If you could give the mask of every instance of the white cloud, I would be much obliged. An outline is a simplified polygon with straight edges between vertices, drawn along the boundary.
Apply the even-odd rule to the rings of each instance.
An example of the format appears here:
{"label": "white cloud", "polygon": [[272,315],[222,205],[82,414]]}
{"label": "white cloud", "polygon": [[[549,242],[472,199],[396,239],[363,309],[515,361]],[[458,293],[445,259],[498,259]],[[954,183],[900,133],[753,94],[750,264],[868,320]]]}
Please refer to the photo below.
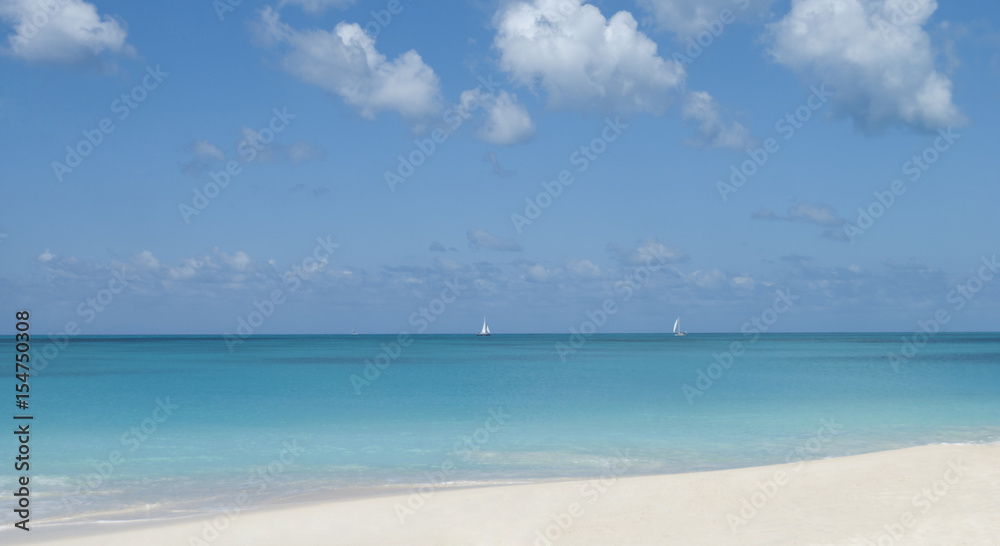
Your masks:
{"label": "white cloud", "polygon": [[503,239],[492,234],[484,230],[467,231],[467,237],[471,248],[476,249],[482,248],[494,250],[507,251],[522,251],[521,246],[513,240]]}
{"label": "white cloud", "polygon": [[219,160],[225,160],[225,155],[221,149],[206,140],[199,140],[193,142],[191,147],[193,152],[200,157],[205,158],[211,158]]}
{"label": "white cloud", "polygon": [[463,91],[460,98],[460,102],[464,108],[474,101],[478,101],[479,106],[486,111],[486,120],[477,133],[478,138],[491,143],[504,145],[522,142],[534,135],[535,125],[525,107],[517,102],[517,96],[501,90],[495,95],[483,93],[477,89]]}
{"label": "white cloud", "polygon": [[786,215],[782,216],[764,207],[751,214],[751,218],[755,220],[800,222],[815,224],[824,228],[822,236],[844,241],[847,240],[841,228],[848,221],[838,215],[835,208],[828,204],[820,203],[800,203],[790,206]]}
{"label": "white cloud", "polygon": [[583,259],[581,260],[571,260],[567,265],[567,270],[577,276],[587,278],[596,278],[600,277],[602,273],[598,265],[587,259]]}
{"label": "white cloud", "polygon": [[325,151],[315,147],[303,140],[299,140],[292,144],[287,150],[287,157],[294,163],[310,160],[323,160],[326,156]]}
{"label": "white cloud", "polygon": [[160,265],[159,261],[150,251],[146,250],[138,254],[134,255],[133,260],[134,263],[142,267],[149,269],[158,269]]}
{"label": "white cloud", "polygon": [[50,253],[49,249],[46,249],[45,252],[38,256],[38,260],[42,262],[48,262],[55,258],[54,254]]}
{"label": "white cloud", "polygon": [[687,93],[682,109],[682,115],[685,120],[694,120],[697,124],[700,135],[700,139],[691,143],[717,148],[728,148],[741,150],[751,146],[754,142],[749,130],[737,122],[733,122],[728,125],[723,121],[720,108],[708,92],[701,91]]}
{"label": "white cloud", "polygon": [[528,280],[536,282],[545,282],[550,276],[553,273],[540,264],[534,264],[527,269],[526,276]]}
{"label": "white cloud", "polygon": [[343,9],[349,7],[354,4],[357,0],[283,0],[280,5],[282,6],[291,4],[300,6],[306,12],[312,15],[317,15],[321,14],[330,8]]}
{"label": "white cloud", "polygon": [[637,22],[629,12],[620,11],[608,19],[594,5],[581,5],[579,0],[535,0],[531,2],[517,2],[499,10],[493,20],[498,31],[493,44],[500,54],[500,65],[518,83],[534,88],[539,85],[547,91],[549,106],[570,108],[598,106],[622,112],[662,112],[669,103],[675,90],[684,84],[685,70],[680,64],[657,56],[657,45],[644,34],[637,31]]}
{"label": "white cloud", "polygon": [[186,259],[182,260],[182,265],[178,267],[169,268],[167,272],[168,275],[171,279],[178,280],[193,278],[201,268],[205,266],[211,259],[206,257],[204,260],[192,259]]}
{"label": "white cloud", "polygon": [[252,263],[252,260],[249,255],[242,251],[237,251],[233,254],[229,255],[216,248],[215,250],[220,256],[223,261],[229,266],[234,269],[242,271],[248,269]]}
{"label": "white cloud", "polygon": [[745,275],[738,275],[730,278],[729,282],[731,287],[733,288],[745,290],[753,290],[755,287],[755,280],[751,276]]}
{"label": "white cloud", "polygon": [[127,32],[124,23],[107,15],[101,16],[94,5],[80,0],[61,0],[57,1],[35,0],[0,0],[0,18],[12,25],[14,32],[7,37],[9,48],[6,53],[30,62],[47,62],[65,64],[102,66],[101,54],[106,52],[133,56],[135,52],[131,45],[126,43]]}
{"label": "white cloud", "polygon": [[734,18],[739,19],[758,17],[768,10],[773,0],[639,0],[639,5],[653,14],[658,26],[662,29],[671,31],[682,37],[688,37],[705,30],[711,31],[709,24],[721,20],[722,12],[728,9]]}
{"label": "white cloud", "polygon": [[837,115],[850,117],[858,127],[868,131],[881,129],[888,125],[903,124],[923,129],[932,129],[961,124],[964,118],[952,101],[952,81],[935,69],[935,60],[929,36],[922,28],[937,8],[936,0],[897,4],[891,0],[793,0],[791,11],[781,20],[769,26],[772,56],[775,61],[811,78],[819,78],[836,89],[834,111]]}
{"label": "white cloud", "polygon": [[409,120],[419,120],[440,110],[439,78],[414,50],[407,51],[391,61],[376,50],[374,40],[366,34],[358,24],[339,23],[332,32],[321,30],[297,30],[280,21],[279,14],[267,6],[260,13],[257,35],[265,44],[276,46],[284,43],[288,49],[280,62],[284,69],[304,82],[316,85],[339,96],[366,118],[374,118],[379,111],[396,111]]}
{"label": "white cloud", "polygon": [[686,261],[689,257],[679,249],[669,247],[654,238],[650,238],[636,248],[623,247],[614,243],[607,245],[607,250],[621,262],[627,265],[645,265],[653,263],[674,263]]}

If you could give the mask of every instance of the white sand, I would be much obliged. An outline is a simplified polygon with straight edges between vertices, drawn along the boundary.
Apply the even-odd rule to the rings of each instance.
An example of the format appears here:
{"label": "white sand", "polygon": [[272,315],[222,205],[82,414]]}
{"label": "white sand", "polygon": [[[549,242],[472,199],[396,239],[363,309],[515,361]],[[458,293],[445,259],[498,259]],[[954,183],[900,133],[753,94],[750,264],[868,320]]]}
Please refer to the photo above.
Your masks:
{"label": "white sand", "polygon": [[[118,546],[211,544],[216,545],[587,545],[928,545],[1000,545],[1000,446],[937,445],[802,463],[698,473],[613,479],[563,482],[434,491],[422,507],[400,523],[396,506],[406,506],[409,494],[330,502],[287,508],[240,512],[229,524],[224,516],[214,519],[223,531],[206,530],[213,517],[170,522],[50,528],[40,525],[30,532],[31,543]],[[0,543],[23,543],[24,537],[4,529]]]}

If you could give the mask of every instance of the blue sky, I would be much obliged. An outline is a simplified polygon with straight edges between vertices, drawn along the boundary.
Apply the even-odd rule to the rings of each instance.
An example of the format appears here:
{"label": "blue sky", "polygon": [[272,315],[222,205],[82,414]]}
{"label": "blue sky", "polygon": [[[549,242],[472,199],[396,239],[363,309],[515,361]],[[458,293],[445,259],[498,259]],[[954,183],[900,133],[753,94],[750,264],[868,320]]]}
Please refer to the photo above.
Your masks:
{"label": "blue sky", "polygon": [[[366,333],[475,331],[486,314],[494,332],[569,332],[610,299],[618,309],[599,329],[604,332],[668,331],[678,315],[689,332],[735,331],[770,307],[779,288],[799,298],[771,327],[775,331],[913,331],[942,308],[950,314],[946,330],[1000,330],[1000,293],[986,264],[997,252],[1000,156],[996,153],[1000,67],[1000,5],[986,1],[939,4],[931,0],[713,0],[392,2],[383,0],[321,0],[169,3],[2,0],[3,53],[0,57],[0,181],[0,308],[30,308],[38,333],[58,333],[74,322],[82,334],[230,333],[274,295],[274,309],[252,331],[262,333]],[[859,207],[877,212],[898,179],[892,203],[859,235]],[[752,172],[738,188],[731,182],[732,169]],[[526,212],[526,200],[548,206]]]}

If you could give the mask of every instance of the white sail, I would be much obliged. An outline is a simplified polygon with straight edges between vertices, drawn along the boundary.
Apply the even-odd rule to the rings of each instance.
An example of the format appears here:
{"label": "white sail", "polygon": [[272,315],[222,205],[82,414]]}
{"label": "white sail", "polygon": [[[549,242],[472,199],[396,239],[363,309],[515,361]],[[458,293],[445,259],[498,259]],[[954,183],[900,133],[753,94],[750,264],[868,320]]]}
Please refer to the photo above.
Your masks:
{"label": "white sail", "polygon": [[484,321],[483,326],[479,334],[481,335],[485,335],[489,333],[488,327],[486,323],[486,319],[484,316]]}
{"label": "white sail", "polygon": [[490,334],[491,333],[489,329],[488,325],[487,325],[485,330],[486,334]]}
{"label": "white sail", "polygon": [[675,334],[679,333],[679,317],[678,317],[675,322],[673,329],[673,333]]}

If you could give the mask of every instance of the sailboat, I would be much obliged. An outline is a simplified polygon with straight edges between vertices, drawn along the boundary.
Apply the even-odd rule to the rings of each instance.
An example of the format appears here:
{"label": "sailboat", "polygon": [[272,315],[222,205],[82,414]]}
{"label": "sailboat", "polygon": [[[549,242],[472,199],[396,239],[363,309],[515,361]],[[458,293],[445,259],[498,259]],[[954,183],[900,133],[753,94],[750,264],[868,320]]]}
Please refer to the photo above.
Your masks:
{"label": "sailboat", "polygon": [[350,335],[359,335],[358,331],[357,333],[356,324],[354,327],[353,325],[352,331]]}
{"label": "sailboat", "polygon": [[679,326],[680,319],[678,317],[675,322],[673,329],[673,334],[676,336],[682,336],[686,335],[686,332],[684,332],[680,331]]}
{"label": "sailboat", "polygon": [[486,322],[486,318],[484,316],[484,321],[483,326],[481,330],[477,335],[478,336],[490,336],[491,334],[488,326]]}

